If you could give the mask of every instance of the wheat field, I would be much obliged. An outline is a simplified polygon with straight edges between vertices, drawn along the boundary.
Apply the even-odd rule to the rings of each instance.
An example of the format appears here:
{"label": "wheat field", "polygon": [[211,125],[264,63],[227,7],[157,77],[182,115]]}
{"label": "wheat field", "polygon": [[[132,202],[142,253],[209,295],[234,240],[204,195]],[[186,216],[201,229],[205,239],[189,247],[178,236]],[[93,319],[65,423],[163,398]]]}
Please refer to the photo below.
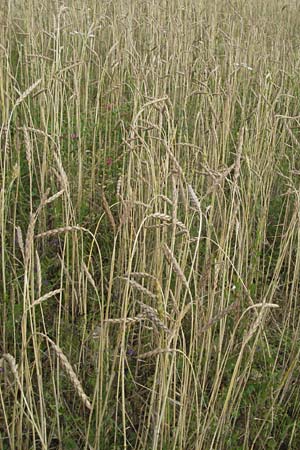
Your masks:
{"label": "wheat field", "polygon": [[300,448],[300,282],[300,111],[300,9],[296,1],[255,0],[2,0],[0,11],[0,393],[0,450],[296,450]]}

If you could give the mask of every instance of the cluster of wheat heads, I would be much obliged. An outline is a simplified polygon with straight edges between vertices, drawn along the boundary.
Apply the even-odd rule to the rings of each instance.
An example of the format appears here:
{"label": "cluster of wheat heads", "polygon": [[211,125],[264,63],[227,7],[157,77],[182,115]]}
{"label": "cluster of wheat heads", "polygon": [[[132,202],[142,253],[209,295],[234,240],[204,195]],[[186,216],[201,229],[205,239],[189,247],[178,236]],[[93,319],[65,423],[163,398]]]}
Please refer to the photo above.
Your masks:
{"label": "cluster of wheat heads", "polygon": [[112,449],[159,450],[296,449],[300,447],[299,388],[299,145],[299,48],[298,44],[299,12],[295,2],[263,1],[128,0],[44,2],[11,0],[0,12],[0,297],[0,449]]}

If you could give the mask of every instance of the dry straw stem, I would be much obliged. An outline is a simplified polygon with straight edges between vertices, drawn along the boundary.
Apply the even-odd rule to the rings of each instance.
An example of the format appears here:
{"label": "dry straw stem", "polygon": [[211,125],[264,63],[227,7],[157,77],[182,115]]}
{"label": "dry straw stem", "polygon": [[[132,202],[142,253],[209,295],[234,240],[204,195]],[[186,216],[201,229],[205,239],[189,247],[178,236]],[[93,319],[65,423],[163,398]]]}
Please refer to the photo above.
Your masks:
{"label": "dry straw stem", "polygon": [[234,369],[228,389],[226,399],[225,399],[221,415],[221,418],[224,419],[227,413],[230,406],[230,400],[232,396],[233,391],[236,385],[238,373],[242,360],[246,346],[263,322],[265,315],[265,308],[276,308],[280,307],[276,304],[268,303],[257,303],[259,304],[252,305],[245,310],[238,322],[235,328],[235,331],[242,318],[246,313],[248,311],[254,308],[261,308],[260,312],[257,317],[255,321],[248,332],[244,337],[241,347]]}
{"label": "dry straw stem", "polygon": [[97,288],[94,280],[87,267],[85,263],[83,261],[82,266],[87,278],[94,289],[96,292],[97,290]]}
{"label": "dry straw stem", "polygon": [[239,136],[239,140],[234,169],[234,174],[233,178],[234,184],[236,184],[240,174],[241,162],[241,157],[243,148],[244,134],[244,128],[241,128]]}
{"label": "dry straw stem", "polygon": [[35,253],[36,255],[36,269],[37,277],[38,293],[39,297],[41,297],[42,283],[42,272],[40,260],[39,255],[37,251],[37,249]]}
{"label": "dry straw stem", "polygon": [[170,149],[168,145],[169,144],[165,144],[166,149],[175,167],[176,172],[179,174],[182,179],[182,180],[186,181],[185,178],[184,172],[183,172],[182,168],[171,150]]}
{"label": "dry straw stem", "polygon": [[67,358],[64,354],[61,348],[57,345],[46,335],[42,333],[37,333],[46,338],[52,347],[60,361],[63,368],[64,368],[70,379],[72,384],[76,391],[78,395],[87,409],[91,410],[92,406],[88,397],[85,393],[79,380],[77,376]]}
{"label": "dry straw stem", "polygon": [[110,208],[105,195],[104,191],[102,190],[101,194],[102,200],[102,205],[105,212],[108,218],[110,224],[112,228],[114,233],[116,232],[116,224]]}
{"label": "dry straw stem", "polygon": [[26,265],[29,259],[30,255],[31,247],[33,242],[34,236],[34,230],[37,219],[40,212],[45,205],[47,200],[48,192],[49,194],[49,189],[47,189],[47,190],[44,194],[41,200],[41,202],[35,213],[31,213],[28,227],[26,237],[24,256],[25,264]]}
{"label": "dry straw stem", "polygon": [[25,395],[24,392],[22,385],[20,381],[18,370],[18,366],[15,359],[11,354],[7,353],[4,353],[0,359],[0,368],[4,367],[3,366],[3,362],[5,361],[8,363],[12,373],[13,373],[15,380],[20,391],[25,405],[28,411],[32,424],[36,431],[41,441],[42,447],[43,450],[47,449],[46,443],[45,445],[44,439],[36,423],[36,421],[34,417]]}

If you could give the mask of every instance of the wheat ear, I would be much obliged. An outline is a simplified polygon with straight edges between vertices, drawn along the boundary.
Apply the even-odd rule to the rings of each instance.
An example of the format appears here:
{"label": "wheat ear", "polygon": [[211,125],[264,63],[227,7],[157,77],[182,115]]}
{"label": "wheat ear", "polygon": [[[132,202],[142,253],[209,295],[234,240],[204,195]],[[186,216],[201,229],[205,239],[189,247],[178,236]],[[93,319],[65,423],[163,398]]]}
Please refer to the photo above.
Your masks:
{"label": "wheat ear", "polygon": [[43,79],[39,79],[34,83],[26,90],[22,93],[16,101],[15,106],[17,106],[27,98],[35,88],[39,85],[42,80]]}
{"label": "wheat ear", "polygon": [[61,348],[50,339],[47,335],[41,333],[37,333],[39,334],[47,339],[59,359],[62,366],[64,368],[70,379],[72,384],[76,391],[78,395],[87,409],[91,410],[92,408],[89,398],[85,393],[81,384],[77,376],[67,358],[64,354]]}

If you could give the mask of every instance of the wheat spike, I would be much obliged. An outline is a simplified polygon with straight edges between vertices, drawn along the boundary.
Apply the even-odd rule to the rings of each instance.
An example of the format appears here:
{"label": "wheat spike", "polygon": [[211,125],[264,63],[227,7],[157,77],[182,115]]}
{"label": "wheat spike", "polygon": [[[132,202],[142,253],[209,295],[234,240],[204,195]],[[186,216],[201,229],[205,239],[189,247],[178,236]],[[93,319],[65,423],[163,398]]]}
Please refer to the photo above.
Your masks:
{"label": "wheat spike", "polygon": [[28,164],[29,168],[30,167],[32,162],[31,151],[31,146],[29,134],[27,128],[24,127],[23,132],[24,132],[24,136],[26,152],[26,157]]}
{"label": "wheat spike", "polygon": [[238,299],[237,301],[233,303],[226,308],[221,311],[214,317],[205,325],[200,329],[199,333],[204,333],[216,323],[223,318],[232,311],[239,305],[240,301]]}
{"label": "wheat spike", "polygon": [[[166,214],[160,213],[154,213],[147,217],[151,217],[159,219],[165,222],[167,222],[172,223],[173,221],[172,217]],[[187,233],[188,233],[188,230],[184,224],[176,219],[174,222],[181,230]]]}
{"label": "wheat spike", "polygon": [[134,287],[141,292],[146,295],[154,299],[156,299],[156,295],[152,292],[143,286],[139,283],[134,280],[128,279],[130,278],[123,277],[119,277],[119,278],[129,282],[130,285]]}
{"label": "wheat spike", "polygon": [[22,102],[24,101],[26,97],[28,97],[35,88],[39,85],[42,80],[43,79],[39,79],[34,83],[26,90],[22,93],[16,101],[15,106],[17,106]]}
{"label": "wheat spike", "polygon": [[159,354],[170,353],[176,352],[176,349],[163,349],[159,348],[142,354],[141,354],[137,356],[137,359],[144,359],[159,355]]}
{"label": "wheat spike", "polygon": [[167,260],[169,264],[173,267],[174,271],[178,276],[181,280],[187,289],[189,289],[189,285],[187,280],[180,266],[171,250],[166,244],[163,245],[163,250]]}
{"label": "wheat spike", "polygon": [[111,226],[115,234],[116,228],[116,224],[110,208],[105,195],[103,189],[101,194],[102,196],[102,205],[105,212],[107,216]]}
{"label": "wheat spike", "polygon": [[159,318],[158,316],[158,312],[153,308],[148,305],[147,305],[142,302],[138,301],[143,311],[150,321],[155,325],[157,329],[161,329],[166,332],[166,333],[171,334],[171,332],[166,326]]}
{"label": "wheat spike", "polygon": [[[133,317],[120,318],[112,319],[106,319],[102,321],[106,324],[113,324],[111,325],[120,324],[124,324],[124,323],[129,325],[137,323],[142,321],[146,319],[142,314],[137,315],[139,316]],[[99,338],[101,331],[101,326],[96,326],[93,332],[93,338],[95,339]]]}
{"label": "wheat spike", "polygon": [[51,230],[49,230],[45,232],[40,233],[35,236],[36,238],[47,237],[62,233],[72,231],[86,231],[85,228],[83,228],[79,226],[67,226],[65,227],[58,228]]}
{"label": "wheat spike", "polygon": [[61,293],[62,291],[62,289],[58,289],[51,291],[35,300],[30,307],[31,308],[37,305],[42,303],[43,302],[56,295]]}
{"label": "wheat spike", "polygon": [[25,254],[24,247],[24,242],[23,240],[21,228],[18,225],[16,228],[17,232],[17,236],[18,244],[20,248],[23,257],[23,259]]}
{"label": "wheat spike", "polygon": [[78,395],[81,399],[84,405],[90,410],[93,409],[88,396],[86,395],[78,378],[67,358],[64,354],[61,348],[56,344],[46,335],[39,333],[42,336],[46,338],[52,347],[56,354],[59,359],[62,366],[64,368],[70,379],[72,384],[76,391]]}
{"label": "wheat spike", "polygon": [[61,196],[65,191],[64,189],[63,189],[59,191],[55,194],[50,197],[46,200],[45,204],[47,204],[51,203]]}
{"label": "wheat spike", "polygon": [[125,274],[125,277],[129,276],[132,277],[130,276],[135,276],[144,278],[148,278],[152,279],[156,281],[158,281],[156,276],[155,278],[155,276],[145,272],[130,272],[130,274]]}
{"label": "wheat spike", "polygon": [[191,203],[194,208],[201,214],[201,208],[200,203],[196,194],[194,190],[191,185],[188,185],[188,190]]}
{"label": "wheat spike", "polygon": [[0,359],[0,365],[1,369],[3,366],[3,362],[6,361],[9,365],[12,373],[13,373],[18,384],[18,385],[20,384],[19,379],[18,371],[18,367],[16,363],[15,359],[11,354],[7,353],[4,353]]}

